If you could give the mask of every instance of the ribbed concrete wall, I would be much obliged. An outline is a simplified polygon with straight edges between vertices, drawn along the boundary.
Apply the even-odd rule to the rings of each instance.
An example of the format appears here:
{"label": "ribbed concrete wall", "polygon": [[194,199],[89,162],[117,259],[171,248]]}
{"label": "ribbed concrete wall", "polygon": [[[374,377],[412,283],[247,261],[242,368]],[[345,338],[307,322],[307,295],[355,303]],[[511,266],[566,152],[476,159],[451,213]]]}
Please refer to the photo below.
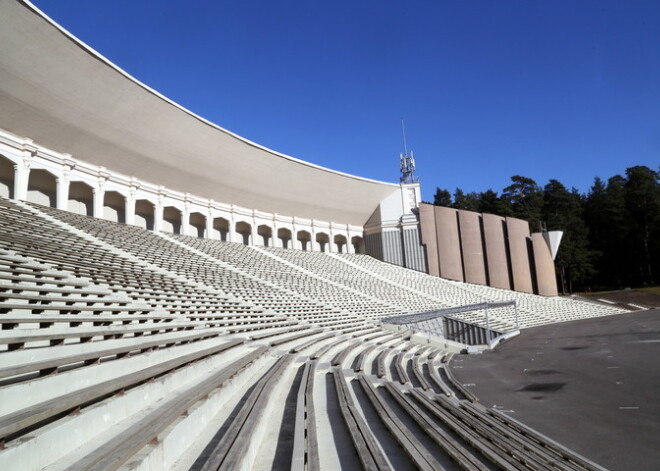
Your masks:
{"label": "ribbed concrete wall", "polygon": [[382,242],[381,233],[375,233],[373,234],[367,234],[364,239],[366,252],[376,259],[383,261],[383,246]]}
{"label": "ribbed concrete wall", "polygon": [[530,235],[528,221],[507,217],[506,222],[508,237],[508,242],[513,282],[513,289],[522,292],[533,293],[533,287],[528,246],[528,242]]}
{"label": "ribbed concrete wall", "polygon": [[411,228],[405,228],[402,230],[403,246],[403,251],[406,257],[405,264],[406,267],[417,271],[426,272],[426,266],[423,248],[420,243],[420,234],[419,230],[415,225]]}
{"label": "ribbed concrete wall", "polygon": [[482,214],[483,226],[486,254],[486,261],[489,286],[505,289],[512,289],[511,278],[509,267],[506,242],[505,221],[504,217],[488,214]]}
{"label": "ribbed concrete wall", "polygon": [[422,245],[424,244],[426,251],[426,260],[429,274],[435,276],[440,276],[437,240],[436,238],[435,217],[434,206],[429,204],[422,203],[419,207],[421,238]]}
{"label": "ribbed concrete wall", "polygon": [[423,247],[420,242],[420,233],[416,223],[415,225],[402,228],[394,228],[365,235],[365,244],[367,253],[377,259],[389,263],[419,271],[426,272],[426,265]]}
{"label": "ribbed concrete wall", "polygon": [[404,260],[402,252],[401,235],[399,230],[382,231],[383,261],[404,267]]}
{"label": "ribbed concrete wall", "polygon": [[536,282],[538,290],[538,294],[548,296],[558,296],[555,269],[550,250],[544,238],[542,233],[533,233],[532,238],[533,250],[535,266]]}
{"label": "ribbed concrete wall", "polygon": [[485,285],[487,284],[483,238],[480,214],[472,211],[458,210],[460,236],[463,262],[463,266],[466,282]]}
{"label": "ribbed concrete wall", "polygon": [[439,206],[434,207],[435,217],[436,237],[440,270],[440,276],[444,278],[460,281],[465,281],[463,271],[461,256],[460,238],[459,234],[457,216],[457,210]]}

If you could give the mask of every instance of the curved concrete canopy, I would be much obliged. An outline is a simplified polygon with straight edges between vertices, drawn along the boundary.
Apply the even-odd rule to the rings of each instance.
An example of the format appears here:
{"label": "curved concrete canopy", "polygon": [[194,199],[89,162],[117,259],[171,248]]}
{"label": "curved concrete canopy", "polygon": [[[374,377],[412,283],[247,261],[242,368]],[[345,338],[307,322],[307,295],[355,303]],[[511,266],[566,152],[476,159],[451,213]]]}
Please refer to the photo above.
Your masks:
{"label": "curved concrete canopy", "polygon": [[185,109],[136,80],[66,31],[27,1],[1,0],[0,8],[0,127],[57,151],[72,154],[75,158],[178,191],[258,210],[292,216],[363,225],[382,200],[398,189],[399,185],[360,178],[314,165],[270,150],[223,129]]}

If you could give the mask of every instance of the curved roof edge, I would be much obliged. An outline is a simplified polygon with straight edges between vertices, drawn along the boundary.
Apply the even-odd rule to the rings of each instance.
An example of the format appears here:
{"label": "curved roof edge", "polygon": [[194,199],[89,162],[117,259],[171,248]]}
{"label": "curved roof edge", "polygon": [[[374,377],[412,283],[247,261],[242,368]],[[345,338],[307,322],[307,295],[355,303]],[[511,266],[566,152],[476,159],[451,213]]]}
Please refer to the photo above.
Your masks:
{"label": "curved roof edge", "polygon": [[[318,219],[363,224],[382,199],[400,187],[396,184],[374,180],[334,170],[283,154],[251,141],[227,130],[183,107],[135,78],[76,37],[27,0],[2,3],[4,21],[0,20],[6,35],[12,35],[13,43],[22,45],[18,49],[7,47],[0,57],[2,88],[0,103],[7,112],[0,112],[0,125],[15,133],[37,139],[52,147],[85,160],[144,178],[140,163],[148,169],[148,175],[157,176],[169,173],[164,182],[168,186],[215,199],[271,212]],[[87,110],[104,111],[116,129],[109,136],[99,130],[98,123],[86,123],[84,115],[77,119],[65,115],[71,111]],[[171,130],[181,128],[178,141],[198,137],[203,141],[200,149],[172,146]],[[130,149],[136,157],[141,155],[146,158],[139,163],[119,159],[115,168],[114,155]],[[319,190],[324,201],[315,207],[304,201],[309,199],[309,189]],[[211,136],[190,122],[182,123],[180,113],[222,136]],[[225,178],[223,167],[236,164],[238,156],[244,161],[243,170],[230,172]],[[210,182],[204,171],[189,172],[188,163],[192,167],[209,165],[208,172],[218,171]],[[26,8],[37,18],[17,14],[16,4]],[[47,69],[47,81],[33,63],[51,65]],[[207,192],[213,185],[230,187],[233,191]],[[266,184],[261,196],[253,187],[274,179],[276,184]],[[50,27],[68,41],[68,45],[56,39]],[[171,180],[173,170],[181,177],[178,185]],[[170,155],[153,144],[160,142],[171,151]],[[89,62],[89,57],[108,70],[104,71]],[[144,92],[160,101],[161,106],[145,97]],[[81,87],[80,82],[93,82],[94,87]],[[152,120],[159,122],[159,127],[144,124]],[[7,114],[18,118],[13,126]],[[119,74],[125,83],[119,83],[114,74]],[[52,101],[57,101],[59,108],[54,109]],[[80,52],[84,52],[88,59],[80,58]],[[205,181],[200,185],[198,181],[201,176]],[[104,102],[112,106],[99,107]],[[80,51],[72,51],[71,44]],[[164,110],[162,104],[173,109]]]}
{"label": "curved roof edge", "polygon": [[388,185],[398,187],[398,184],[386,182],[359,176],[335,170],[309,162],[291,156],[274,150],[254,142],[228,130],[204,118],[150,87],[117,65],[75,36],[65,28],[28,0],[18,0],[40,15],[53,26],[58,29],[66,36],[84,50],[109,67],[110,67],[147,91],[198,120],[249,145],[270,153],[278,157],[284,158],[300,164],[306,165],[310,167],[363,181]]}

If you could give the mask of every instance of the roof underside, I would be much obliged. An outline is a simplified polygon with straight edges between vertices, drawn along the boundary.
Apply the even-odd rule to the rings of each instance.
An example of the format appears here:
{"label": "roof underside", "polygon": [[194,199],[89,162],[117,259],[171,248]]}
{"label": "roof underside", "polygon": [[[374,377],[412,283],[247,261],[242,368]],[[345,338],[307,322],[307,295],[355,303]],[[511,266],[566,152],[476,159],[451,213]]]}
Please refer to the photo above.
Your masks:
{"label": "roof underside", "polygon": [[397,189],[399,185],[370,180],[333,171],[274,152],[231,133],[201,118],[140,83],[65,31],[28,2],[3,0],[0,7],[0,127],[54,150],[71,154],[78,159],[175,190],[245,207],[284,215],[362,225],[385,197]]}

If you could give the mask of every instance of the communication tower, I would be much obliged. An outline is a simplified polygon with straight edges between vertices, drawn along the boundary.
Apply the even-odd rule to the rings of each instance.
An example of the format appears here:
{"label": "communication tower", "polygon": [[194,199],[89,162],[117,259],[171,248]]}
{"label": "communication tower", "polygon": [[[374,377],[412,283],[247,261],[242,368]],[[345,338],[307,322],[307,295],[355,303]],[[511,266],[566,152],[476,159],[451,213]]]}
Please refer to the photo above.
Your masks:
{"label": "communication tower", "polygon": [[402,133],[404,146],[404,153],[400,153],[400,173],[401,171],[400,183],[417,183],[419,178],[414,175],[415,167],[415,162],[412,150],[409,153],[407,145],[404,120],[401,118]]}

